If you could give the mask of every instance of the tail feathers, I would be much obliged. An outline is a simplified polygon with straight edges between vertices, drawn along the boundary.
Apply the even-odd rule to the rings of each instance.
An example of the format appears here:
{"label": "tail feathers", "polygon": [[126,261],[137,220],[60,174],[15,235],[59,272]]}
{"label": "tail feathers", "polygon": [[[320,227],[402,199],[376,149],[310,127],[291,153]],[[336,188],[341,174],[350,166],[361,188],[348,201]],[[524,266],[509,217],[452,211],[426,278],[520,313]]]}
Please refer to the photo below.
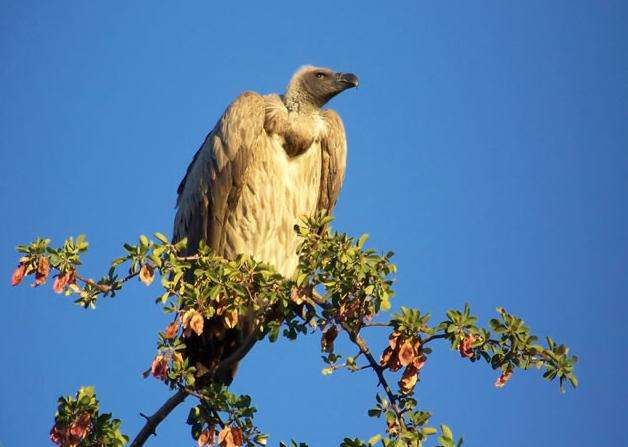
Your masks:
{"label": "tail feathers", "polygon": [[245,335],[241,327],[236,327],[232,329],[225,329],[222,318],[211,318],[205,319],[203,333],[199,336],[193,333],[186,339],[186,355],[192,365],[196,366],[199,376],[197,380],[197,386],[203,386],[209,383],[220,383],[226,386],[230,385],[234,378],[238,368],[238,362],[226,369],[221,371],[217,376],[211,376],[203,373],[213,370],[224,360],[230,357],[242,344]]}

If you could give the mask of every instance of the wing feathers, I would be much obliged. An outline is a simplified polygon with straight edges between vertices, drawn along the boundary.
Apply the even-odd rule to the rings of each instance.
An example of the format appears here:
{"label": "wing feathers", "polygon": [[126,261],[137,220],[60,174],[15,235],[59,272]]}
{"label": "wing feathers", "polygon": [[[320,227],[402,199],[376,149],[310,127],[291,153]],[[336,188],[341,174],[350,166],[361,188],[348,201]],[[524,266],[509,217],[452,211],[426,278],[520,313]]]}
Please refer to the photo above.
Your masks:
{"label": "wing feathers", "polygon": [[175,219],[173,237],[175,241],[188,237],[188,252],[192,253],[196,251],[201,240],[205,240],[213,249],[218,250],[221,243],[222,229],[228,211],[236,206],[246,174],[247,168],[254,156],[255,142],[264,135],[263,129],[265,109],[263,97],[253,92],[245,92],[232,102],[194,157],[178,190],[179,195],[177,202],[178,210]]}
{"label": "wing feathers", "polygon": [[321,183],[321,188],[318,206],[318,211],[324,211],[331,212],[336,202],[344,179],[346,165],[347,147],[344,127],[342,121],[336,112],[332,110],[327,110],[322,113],[323,118],[327,124],[327,133],[321,141],[322,158]]}

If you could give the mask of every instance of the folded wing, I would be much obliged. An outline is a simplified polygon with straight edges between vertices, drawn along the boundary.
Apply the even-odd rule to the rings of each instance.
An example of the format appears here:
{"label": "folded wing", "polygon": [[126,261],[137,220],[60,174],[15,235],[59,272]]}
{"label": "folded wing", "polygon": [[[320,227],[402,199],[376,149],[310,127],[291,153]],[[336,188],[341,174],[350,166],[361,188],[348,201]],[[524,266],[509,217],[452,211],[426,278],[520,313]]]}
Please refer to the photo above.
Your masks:
{"label": "folded wing", "polygon": [[321,183],[321,188],[318,206],[318,211],[324,211],[331,213],[338,197],[344,178],[346,165],[347,149],[345,130],[342,121],[336,112],[332,110],[325,110],[322,114],[327,126],[327,132],[325,136],[321,141],[322,160]]}
{"label": "folded wing", "polygon": [[263,96],[251,92],[244,92],[230,105],[195,155],[178,189],[177,212],[174,225],[173,240],[177,241],[188,237],[188,254],[195,253],[202,239],[219,254],[224,225],[227,216],[235,207],[245,181],[247,170],[254,161],[255,147],[264,135],[264,121],[265,109]]}

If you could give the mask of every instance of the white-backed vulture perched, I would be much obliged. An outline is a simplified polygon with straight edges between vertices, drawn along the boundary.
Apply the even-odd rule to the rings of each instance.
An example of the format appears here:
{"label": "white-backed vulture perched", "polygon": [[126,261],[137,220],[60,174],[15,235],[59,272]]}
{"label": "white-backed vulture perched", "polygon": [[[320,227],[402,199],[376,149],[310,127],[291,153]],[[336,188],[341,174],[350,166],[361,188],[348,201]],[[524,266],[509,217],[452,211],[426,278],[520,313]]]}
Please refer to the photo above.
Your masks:
{"label": "white-backed vulture perched", "polygon": [[[303,217],[312,215],[320,210],[331,211],[337,199],[344,176],[346,161],[346,141],[343,123],[335,111],[321,109],[331,98],[345,90],[359,85],[357,77],[350,73],[338,73],[326,68],[304,66],[294,74],[284,95],[245,92],[232,102],[195,155],[178,189],[177,210],[174,225],[174,241],[188,237],[187,254],[194,254],[202,240],[219,255],[231,260],[242,253],[272,265],[284,276],[291,277],[298,265],[297,246],[299,242],[293,226]],[[236,328],[224,331],[207,330],[199,337],[192,335],[188,341],[188,353],[194,361],[208,365],[227,357],[235,349],[249,330],[244,320]],[[225,377],[215,378],[226,384],[230,383],[235,373],[234,367]],[[212,328],[212,321],[206,321],[205,328]]]}

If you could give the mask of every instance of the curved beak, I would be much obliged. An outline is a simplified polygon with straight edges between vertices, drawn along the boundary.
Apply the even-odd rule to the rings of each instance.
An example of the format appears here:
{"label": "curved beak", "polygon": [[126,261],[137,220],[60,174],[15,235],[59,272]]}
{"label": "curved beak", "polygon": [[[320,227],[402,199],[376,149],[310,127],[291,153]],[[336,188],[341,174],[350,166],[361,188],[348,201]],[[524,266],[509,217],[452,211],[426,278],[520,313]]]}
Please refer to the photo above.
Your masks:
{"label": "curved beak", "polygon": [[357,76],[355,74],[351,73],[337,73],[337,80],[342,84],[345,89],[350,88],[356,87],[359,85],[359,81]]}

